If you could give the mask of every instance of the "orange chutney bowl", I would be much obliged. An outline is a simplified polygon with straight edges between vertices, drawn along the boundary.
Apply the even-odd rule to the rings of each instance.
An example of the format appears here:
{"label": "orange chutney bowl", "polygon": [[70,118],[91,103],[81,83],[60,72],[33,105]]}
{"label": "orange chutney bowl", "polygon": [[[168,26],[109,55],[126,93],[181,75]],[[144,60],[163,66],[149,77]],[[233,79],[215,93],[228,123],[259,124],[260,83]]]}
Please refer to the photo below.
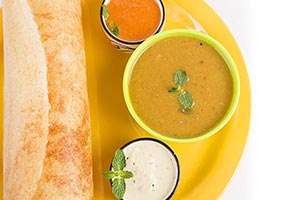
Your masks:
{"label": "orange chutney bowl", "polygon": [[100,19],[104,32],[113,45],[118,49],[129,52],[131,52],[140,44],[146,39],[151,36],[162,31],[165,23],[165,9],[163,4],[161,0],[126,0],[128,1],[120,0],[103,0],[100,10]]}

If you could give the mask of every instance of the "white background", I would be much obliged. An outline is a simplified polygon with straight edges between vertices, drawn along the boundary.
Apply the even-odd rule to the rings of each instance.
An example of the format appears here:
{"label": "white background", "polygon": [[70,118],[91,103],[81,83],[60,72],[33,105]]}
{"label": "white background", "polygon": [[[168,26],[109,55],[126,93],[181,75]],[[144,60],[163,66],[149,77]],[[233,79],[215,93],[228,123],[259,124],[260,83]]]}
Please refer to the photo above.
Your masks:
{"label": "white background", "polygon": [[245,58],[250,78],[252,90],[252,116],[249,137],[242,159],[232,179],[220,200],[300,200],[300,128],[297,124],[300,124],[300,56],[300,7],[298,1],[294,0],[277,1],[273,0],[206,0],[210,5],[219,13],[235,37]]}
{"label": "white background", "polygon": [[249,137],[242,159],[232,179],[220,200],[300,200],[300,128],[296,125],[300,124],[300,61],[300,22],[300,7],[298,2],[293,0],[278,1],[274,0],[206,0],[221,16],[234,35],[240,47],[245,59],[249,73],[252,90],[252,113]]}

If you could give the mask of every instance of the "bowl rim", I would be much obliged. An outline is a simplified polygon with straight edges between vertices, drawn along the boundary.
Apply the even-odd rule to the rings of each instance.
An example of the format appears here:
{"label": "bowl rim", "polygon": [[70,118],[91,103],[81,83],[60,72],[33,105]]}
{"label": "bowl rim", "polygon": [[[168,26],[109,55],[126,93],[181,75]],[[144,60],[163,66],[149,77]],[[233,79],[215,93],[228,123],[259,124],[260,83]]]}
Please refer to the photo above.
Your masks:
{"label": "bowl rim", "polygon": [[[174,29],[172,30],[168,30],[157,34],[150,37],[141,44],[137,48],[130,57],[126,65],[125,70],[123,76],[123,94],[126,105],[131,115],[134,119],[145,131],[154,136],[160,139],[172,142],[182,143],[195,142],[205,139],[213,135],[221,130],[228,122],[231,118],[235,112],[239,101],[240,93],[240,82],[239,73],[236,65],[232,57],[222,44],[212,37],[205,33],[193,30],[181,29]],[[200,40],[204,42],[214,48],[222,57],[226,63],[231,73],[233,82],[233,94],[232,99],[227,111],[219,122],[215,125],[208,131],[198,136],[190,138],[177,138],[166,136],[162,134],[155,131],[145,124],[135,111],[133,106],[131,102],[129,91],[129,85],[131,77],[132,72],[137,61],[142,54],[149,48],[156,43],[167,38],[177,36],[182,36],[195,38]]]}
{"label": "bowl rim", "polygon": [[[109,30],[105,22],[104,16],[102,15],[103,11],[103,6],[101,5],[106,5],[112,0],[103,0],[100,7],[100,18],[101,24],[106,35],[112,39],[122,44],[127,45],[138,45],[145,41],[147,38],[135,41],[125,40],[118,37],[112,34]],[[166,20],[166,14],[165,7],[162,1],[163,0],[153,0],[158,4],[161,14],[160,23],[155,31],[150,37],[162,31],[163,28]]]}

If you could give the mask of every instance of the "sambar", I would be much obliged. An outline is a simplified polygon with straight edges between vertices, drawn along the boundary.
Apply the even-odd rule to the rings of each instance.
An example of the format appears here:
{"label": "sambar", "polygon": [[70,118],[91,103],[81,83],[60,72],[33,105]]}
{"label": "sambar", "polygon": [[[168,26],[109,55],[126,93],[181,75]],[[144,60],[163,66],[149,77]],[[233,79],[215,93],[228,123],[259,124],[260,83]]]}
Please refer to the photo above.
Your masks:
{"label": "sambar", "polygon": [[[138,50],[140,55],[133,55],[127,65],[124,76],[128,75],[129,79],[127,83],[123,80],[123,86],[126,102],[132,115],[143,128],[156,136],[161,134],[164,139],[172,138],[179,139],[187,139],[196,138],[211,131],[217,127],[220,129],[219,125],[223,127],[231,117],[237,105],[239,93],[239,82],[237,69],[233,61],[224,60],[224,55],[219,53],[212,44],[212,42],[217,42],[204,34],[186,30],[180,32],[183,34],[176,34],[176,29],[167,33],[161,33],[154,37],[158,38],[155,42],[149,41],[149,48],[141,47],[144,51]],[[179,88],[179,93],[170,92],[170,88],[174,87],[174,79],[179,69],[187,74],[186,83]],[[182,113],[181,103],[177,97],[186,91],[191,94],[194,106]],[[128,84],[128,91],[126,91],[126,84]],[[228,58],[232,59],[226,51]],[[198,38],[203,36],[203,40]],[[128,65],[132,65],[131,69]]]}

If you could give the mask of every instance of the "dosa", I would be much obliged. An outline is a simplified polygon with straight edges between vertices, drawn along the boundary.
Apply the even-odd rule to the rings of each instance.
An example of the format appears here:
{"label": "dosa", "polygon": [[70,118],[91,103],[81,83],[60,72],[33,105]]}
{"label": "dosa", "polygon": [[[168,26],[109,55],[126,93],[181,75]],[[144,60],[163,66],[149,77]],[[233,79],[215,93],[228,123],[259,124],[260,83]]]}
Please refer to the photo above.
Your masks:
{"label": "dosa", "polygon": [[84,43],[81,16],[81,0],[3,0],[4,61],[4,142],[3,146],[4,184],[4,200],[90,200],[93,196],[92,160],[90,118],[87,88]]}

